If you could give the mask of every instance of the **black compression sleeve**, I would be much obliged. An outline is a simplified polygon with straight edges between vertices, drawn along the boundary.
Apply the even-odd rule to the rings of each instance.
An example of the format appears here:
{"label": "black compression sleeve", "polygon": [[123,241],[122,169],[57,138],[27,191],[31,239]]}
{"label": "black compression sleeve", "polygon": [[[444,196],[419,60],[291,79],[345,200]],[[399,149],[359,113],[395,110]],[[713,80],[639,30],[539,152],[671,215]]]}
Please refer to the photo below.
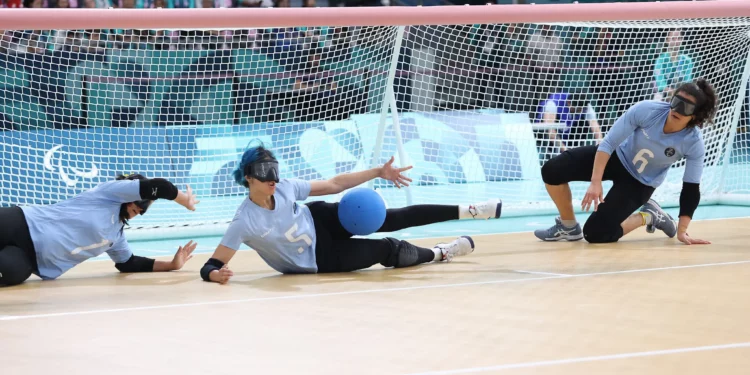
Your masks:
{"label": "black compression sleeve", "polygon": [[680,211],[679,216],[685,216],[692,217],[699,204],[700,200],[700,191],[699,184],[693,183],[684,182],[680,197]]}
{"label": "black compression sleeve", "polygon": [[395,232],[407,228],[425,225],[452,220],[457,220],[459,217],[459,211],[457,206],[441,205],[414,205],[406,207],[387,210],[385,220],[378,232]]}
{"label": "black compression sleeve", "polygon": [[178,194],[178,188],[166,179],[158,178],[143,180],[140,181],[140,195],[142,199],[156,200],[160,198],[162,199],[175,200]]}
{"label": "black compression sleeve", "polygon": [[209,276],[212,271],[221,269],[225,264],[221,261],[214,258],[210,258],[205,264],[200,271],[200,274],[203,280],[207,281],[211,281]]}
{"label": "black compression sleeve", "polygon": [[126,262],[122,263],[116,263],[115,266],[119,271],[124,273],[147,272],[153,272],[153,267],[156,259],[154,259],[132,255]]}

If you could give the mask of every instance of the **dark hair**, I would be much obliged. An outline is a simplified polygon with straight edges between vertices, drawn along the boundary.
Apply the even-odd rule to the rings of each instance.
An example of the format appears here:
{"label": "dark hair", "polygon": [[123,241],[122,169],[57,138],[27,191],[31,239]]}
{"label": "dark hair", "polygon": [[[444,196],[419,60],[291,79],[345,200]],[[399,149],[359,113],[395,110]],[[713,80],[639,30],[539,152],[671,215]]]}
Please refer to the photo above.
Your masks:
{"label": "dark hair", "polygon": [[[244,177],[250,174],[250,165],[257,161],[277,160],[272,152],[266,148],[262,142],[258,141],[259,145],[248,148],[243,154],[237,167],[232,174],[236,183],[248,188],[250,187],[247,181]],[[252,140],[248,146],[254,142]]]}
{"label": "dark hair", "polygon": [[[148,180],[145,176],[135,173],[130,174],[124,174],[117,175],[116,180]],[[127,209],[127,205],[130,203],[123,203],[120,210],[119,214],[119,218],[126,226],[128,223],[129,215]]]}
{"label": "dark hair", "polygon": [[713,124],[718,105],[718,99],[715,91],[712,85],[706,80],[701,78],[694,82],[684,83],[677,88],[674,95],[681,93],[689,94],[697,99],[697,107],[692,120],[688,123],[688,127],[693,127],[697,126],[701,128],[707,123]]}

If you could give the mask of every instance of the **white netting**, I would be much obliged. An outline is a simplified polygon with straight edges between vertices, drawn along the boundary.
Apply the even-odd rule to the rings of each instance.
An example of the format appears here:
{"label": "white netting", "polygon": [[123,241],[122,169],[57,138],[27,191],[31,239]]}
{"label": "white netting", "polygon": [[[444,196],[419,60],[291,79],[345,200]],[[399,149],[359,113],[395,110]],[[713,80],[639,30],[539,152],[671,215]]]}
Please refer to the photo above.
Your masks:
{"label": "white netting", "polygon": [[[708,152],[702,188],[705,203],[727,195],[743,198],[750,190],[745,164],[749,147],[745,131],[750,109],[743,77],[748,60],[750,20],[736,19],[543,25],[525,24],[389,27],[331,27],[204,31],[98,30],[72,31],[5,31],[0,46],[0,83],[3,159],[1,204],[48,204],[70,197],[120,173],[140,172],[150,177],[165,177],[182,187],[188,182],[203,200],[197,213],[187,213],[169,202],[158,202],[149,214],[132,221],[140,228],[187,227],[194,234],[207,224],[227,224],[245,193],[229,176],[246,145],[257,138],[272,148],[280,160],[282,176],[309,179],[329,178],[338,173],[364,169],[395,154],[399,164],[412,164],[413,187],[406,193],[376,182],[391,207],[412,203],[467,203],[498,196],[506,202],[504,216],[553,211],[540,177],[540,166],[561,148],[595,142],[629,106],[643,99],[658,99],[682,81],[703,76],[713,83],[722,101],[715,126],[703,130]],[[548,96],[571,92],[585,93],[591,105],[591,120],[573,121],[575,139],[561,139],[567,126],[555,113],[544,119]],[[677,204],[683,165],[679,162],[655,196],[665,205]],[[398,107],[397,123],[390,112],[383,122],[380,109],[392,102]],[[586,184],[573,184],[574,197],[581,198]]]}
{"label": "white netting", "polygon": [[[423,184],[415,189],[414,202],[461,201],[497,196],[505,200],[505,213],[510,215],[551,212],[554,208],[540,180],[540,165],[565,148],[596,143],[630,106],[642,100],[668,100],[671,90],[681,83],[701,77],[709,80],[716,88],[720,101],[716,124],[703,130],[707,153],[702,188],[704,203],[720,201],[728,193],[746,193],[750,187],[745,165],[747,145],[741,145],[742,129],[734,140],[738,117],[749,110],[737,104],[747,96],[743,79],[750,45],[748,20],[738,18],[682,21],[552,24],[528,24],[429,26],[409,28],[404,44],[410,51],[411,80],[396,82],[396,92],[408,92],[399,99],[400,116],[410,125],[401,125],[406,145],[415,140],[407,152],[416,168],[411,176]],[[665,182],[653,196],[667,207],[678,204],[684,165],[683,161],[674,165]],[[574,201],[582,198],[588,183],[572,183]],[[572,95],[584,99],[580,114],[567,106]],[[397,145],[394,137],[388,144]],[[728,154],[730,143],[735,148]]]}
{"label": "white netting", "polygon": [[280,161],[282,176],[309,179],[324,178],[367,165],[361,147],[375,137],[378,128],[356,127],[347,120],[353,114],[380,112],[395,43],[396,27],[351,28],[311,28],[214,31],[171,31],[103,30],[39,32],[5,31],[0,57],[3,128],[0,141],[4,151],[2,204],[47,204],[62,200],[122,173],[138,172],[147,176],[168,178],[182,188],[189,183],[202,201],[198,212],[189,214],[170,202],[158,202],[148,214],[132,222],[142,228],[227,223],[246,193],[230,176],[246,145],[257,138],[273,149]]}

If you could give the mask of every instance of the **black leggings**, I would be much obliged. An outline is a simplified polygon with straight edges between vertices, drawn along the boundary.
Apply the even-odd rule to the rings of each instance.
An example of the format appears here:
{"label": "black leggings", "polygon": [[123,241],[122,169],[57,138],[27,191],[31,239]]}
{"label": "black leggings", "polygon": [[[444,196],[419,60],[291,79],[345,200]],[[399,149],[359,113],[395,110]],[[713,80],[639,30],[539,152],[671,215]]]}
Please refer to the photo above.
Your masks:
{"label": "black leggings", "polygon": [[[376,239],[365,239],[355,238],[341,225],[338,215],[338,203],[312,202],[307,204],[313,217],[316,233],[316,258],[319,273],[342,272],[348,272],[367,268],[379,263],[387,267],[406,267],[433,261],[435,256],[433,250],[415,246],[407,242],[392,238]],[[411,227],[458,219],[458,206],[436,205],[417,205],[398,209],[388,209],[384,224],[377,232],[392,232]]]}
{"label": "black leggings", "polygon": [[[584,238],[591,243],[606,243],[617,242],[624,234],[620,224],[649,200],[655,189],[636,180],[625,168],[616,152],[613,152],[604,170],[603,180],[613,181],[613,185],[607,194],[603,203],[599,204],[597,211],[593,212],[585,224],[583,230]],[[542,169],[542,177],[545,183],[551,185],[559,185],[574,181],[590,181],[598,145],[581,147],[568,150],[546,162]]]}
{"label": "black leggings", "polygon": [[32,273],[38,273],[38,269],[35,250],[29,231],[23,211],[20,207],[2,207],[0,210],[0,285],[4,285],[8,286],[22,283],[30,277]]}

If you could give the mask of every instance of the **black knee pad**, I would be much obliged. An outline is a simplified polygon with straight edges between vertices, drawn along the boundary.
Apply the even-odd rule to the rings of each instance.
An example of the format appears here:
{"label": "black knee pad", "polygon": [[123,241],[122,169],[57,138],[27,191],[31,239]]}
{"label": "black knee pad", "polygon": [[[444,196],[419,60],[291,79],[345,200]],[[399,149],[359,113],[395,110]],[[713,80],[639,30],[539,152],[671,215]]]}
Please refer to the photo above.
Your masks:
{"label": "black knee pad", "polygon": [[384,238],[383,241],[389,241],[391,248],[391,252],[387,260],[381,263],[384,267],[392,267],[399,268],[412,266],[417,264],[419,259],[419,253],[417,247],[407,242],[391,238]]}
{"label": "black knee pad", "polygon": [[0,285],[4,285],[8,286],[20,284],[29,278],[33,272],[31,264],[27,258],[25,253],[22,249],[15,246],[7,246],[0,250]]}
{"label": "black knee pad", "polygon": [[584,239],[590,243],[610,243],[617,242],[622,236],[622,228],[620,224],[614,225],[607,225],[607,223],[600,220],[590,218],[584,225],[583,230]]}
{"label": "black knee pad", "polygon": [[544,183],[550,185],[559,185],[564,183],[564,177],[563,175],[564,171],[559,160],[561,156],[559,155],[547,161],[542,167],[541,172],[542,178]]}

